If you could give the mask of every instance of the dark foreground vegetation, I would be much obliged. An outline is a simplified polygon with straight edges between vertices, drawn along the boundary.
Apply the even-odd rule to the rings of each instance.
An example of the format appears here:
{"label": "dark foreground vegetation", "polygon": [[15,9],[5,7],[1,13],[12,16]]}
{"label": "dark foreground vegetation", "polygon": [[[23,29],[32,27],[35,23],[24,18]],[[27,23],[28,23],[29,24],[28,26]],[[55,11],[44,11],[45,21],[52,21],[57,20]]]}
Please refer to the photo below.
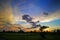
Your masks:
{"label": "dark foreground vegetation", "polygon": [[8,33],[10,32],[1,32],[0,35],[0,40],[60,40],[60,32],[47,32],[35,33],[37,32],[33,33],[21,33],[23,32],[19,33],[15,32],[17,33],[13,32]]}

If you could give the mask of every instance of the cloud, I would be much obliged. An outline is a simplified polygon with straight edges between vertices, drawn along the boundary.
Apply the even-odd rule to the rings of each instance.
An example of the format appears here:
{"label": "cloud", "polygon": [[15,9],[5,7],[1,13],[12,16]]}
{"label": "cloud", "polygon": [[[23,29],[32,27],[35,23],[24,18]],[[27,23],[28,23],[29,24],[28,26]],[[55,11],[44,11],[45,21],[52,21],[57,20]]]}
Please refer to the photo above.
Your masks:
{"label": "cloud", "polygon": [[38,16],[34,16],[33,18],[36,18],[32,20],[34,21],[38,21],[39,20],[41,22],[48,22],[58,19],[60,19],[60,10],[53,13],[49,13],[48,15],[44,15],[42,12],[42,15]]}
{"label": "cloud", "polygon": [[60,19],[60,11],[55,11],[57,12],[52,13],[45,17],[44,18],[42,21],[43,22],[49,22],[56,19]]}
{"label": "cloud", "polygon": [[13,31],[17,32],[21,30],[20,29],[21,25],[13,24],[15,25],[11,24],[6,26],[4,25],[0,25],[0,31],[4,31],[2,30],[9,31]]}
{"label": "cloud", "polygon": [[14,17],[12,13],[12,9],[10,3],[11,2],[7,3],[1,2],[1,6],[0,17],[0,24],[6,24],[4,23],[8,22],[12,24],[14,23]]}

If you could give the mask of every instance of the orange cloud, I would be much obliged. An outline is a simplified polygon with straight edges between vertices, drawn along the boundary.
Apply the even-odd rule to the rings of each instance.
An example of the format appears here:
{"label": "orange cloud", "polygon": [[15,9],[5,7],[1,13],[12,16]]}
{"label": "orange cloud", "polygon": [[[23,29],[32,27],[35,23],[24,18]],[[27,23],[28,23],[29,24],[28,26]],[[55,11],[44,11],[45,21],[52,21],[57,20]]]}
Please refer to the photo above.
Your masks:
{"label": "orange cloud", "polygon": [[12,13],[12,9],[10,3],[6,4],[8,3],[1,3],[1,6],[2,8],[0,12],[0,24],[6,24],[4,23],[8,22],[12,24],[14,23],[14,17]]}

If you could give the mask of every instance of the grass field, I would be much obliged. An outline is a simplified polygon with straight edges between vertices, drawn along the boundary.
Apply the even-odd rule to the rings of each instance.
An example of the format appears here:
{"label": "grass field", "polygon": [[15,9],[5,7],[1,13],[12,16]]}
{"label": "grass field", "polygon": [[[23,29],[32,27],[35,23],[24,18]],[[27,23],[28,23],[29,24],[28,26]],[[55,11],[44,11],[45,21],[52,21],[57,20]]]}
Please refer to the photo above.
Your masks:
{"label": "grass field", "polygon": [[0,33],[0,40],[60,40],[60,33]]}

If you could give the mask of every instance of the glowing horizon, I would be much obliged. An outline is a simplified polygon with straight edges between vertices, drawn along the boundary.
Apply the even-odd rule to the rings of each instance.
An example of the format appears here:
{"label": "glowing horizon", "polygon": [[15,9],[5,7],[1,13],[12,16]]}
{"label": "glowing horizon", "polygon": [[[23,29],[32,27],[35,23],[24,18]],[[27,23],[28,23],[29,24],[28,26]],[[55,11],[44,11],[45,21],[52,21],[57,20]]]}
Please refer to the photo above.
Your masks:
{"label": "glowing horizon", "polygon": [[[39,21],[40,22],[36,24],[40,24],[42,26],[48,26],[55,29],[60,29],[60,4],[59,3],[53,4],[56,3],[51,0],[43,1],[45,0],[41,1],[43,0],[10,0],[6,1],[8,0],[3,1],[5,0],[0,0],[1,5],[0,8],[0,23],[1,27],[0,25],[0,29],[6,29],[4,28],[10,29],[6,26],[1,25],[1,24],[7,25],[10,24],[14,24],[12,25],[17,24],[24,26],[24,28],[31,28],[31,24],[30,24],[24,20],[22,20],[22,15],[26,15],[25,14],[29,15],[34,19],[31,21],[37,22],[35,21]],[[11,28],[14,29],[14,27]],[[49,5],[50,5],[50,6],[49,7]],[[17,29],[17,28],[16,27],[16,29]]]}

